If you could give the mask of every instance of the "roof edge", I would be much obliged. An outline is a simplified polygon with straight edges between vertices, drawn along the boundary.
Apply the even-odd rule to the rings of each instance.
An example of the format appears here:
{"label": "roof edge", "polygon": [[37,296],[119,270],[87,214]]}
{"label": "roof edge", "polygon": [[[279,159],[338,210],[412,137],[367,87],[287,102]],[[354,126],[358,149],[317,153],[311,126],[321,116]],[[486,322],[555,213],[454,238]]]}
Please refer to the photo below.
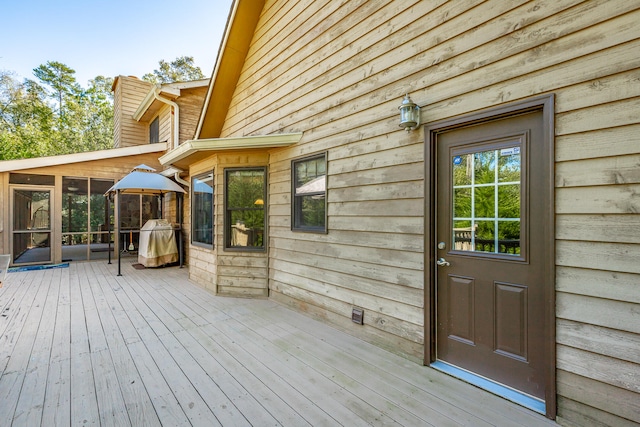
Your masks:
{"label": "roof edge", "polygon": [[159,162],[163,165],[171,165],[192,155],[199,152],[213,151],[220,151],[244,149],[270,148],[285,147],[298,143],[302,137],[302,132],[277,134],[253,136],[203,139],[185,141],[177,148],[165,154],[159,158]]}
{"label": "roof edge", "polygon": [[154,91],[159,90],[158,94],[162,96],[170,95],[177,98],[182,95],[181,91],[201,87],[208,87],[210,82],[209,78],[195,80],[184,82],[176,82],[153,85],[132,116],[135,121],[140,121],[145,114],[156,100]]}
{"label": "roof edge", "polygon": [[[219,49],[209,85],[196,127],[195,138],[216,138],[220,136],[227,112],[245,60],[250,48],[251,42],[260,18],[265,2],[264,0],[233,0],[222,40]],[[206,119],[211,115],[212,119]]]}
{"label": "roof edge", "polygon": [[142,154],[147,154],[166,151],[166,144],[150,144],[146,145],[141,145],[103,150],[94,151],[53,156],[32,158],[0,161],[0,172],[6,172],[69,164],[120,157],[124,157]]}

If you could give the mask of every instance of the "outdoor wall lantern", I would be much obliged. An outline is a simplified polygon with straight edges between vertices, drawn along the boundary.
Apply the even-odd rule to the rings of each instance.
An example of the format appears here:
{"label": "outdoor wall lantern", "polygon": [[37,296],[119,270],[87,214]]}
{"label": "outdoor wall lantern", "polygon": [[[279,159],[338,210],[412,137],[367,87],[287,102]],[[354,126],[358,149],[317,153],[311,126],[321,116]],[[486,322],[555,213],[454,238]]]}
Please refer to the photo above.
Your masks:
{"label": "outdoor wall lantern", "polygon": [[408,94],[406,94],[399,109],[400,111],[400,122],[399,126],[404,129],[408,132],[417,128],[420,124],[420,107],[414,103],[413,103]]}

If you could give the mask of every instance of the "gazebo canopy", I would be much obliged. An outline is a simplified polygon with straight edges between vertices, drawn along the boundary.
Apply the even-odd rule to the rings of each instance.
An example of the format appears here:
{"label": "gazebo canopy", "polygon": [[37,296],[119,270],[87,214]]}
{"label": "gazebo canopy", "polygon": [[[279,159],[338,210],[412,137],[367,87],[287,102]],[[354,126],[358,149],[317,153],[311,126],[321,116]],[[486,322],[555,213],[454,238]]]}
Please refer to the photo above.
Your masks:
{"label": "gazebo canopy", "polygon": [[[109,189],[105,194],[107,196],[115,195],[116,197],[118,210],[117,217],[120,218],[120,194],[141,194],[158,195],[162,198],[165,193],[173,192],[180,193],[185,193],[187,192],[174,182],[162,175],[155,173],[155,169],[143,164],[134,167],[133,171],[124,177]],[[117,219],[116,231],[118,242],[121,234],[120,220]],[[121,249],[118,252],[118,276],[121,276]],[[111,262],[111,254],[110,250],[111,242],[109,238],[109,265]],[[182,252],[180,252],[180,264],[182,267]],[[129,230],[130,235],[133,231]]]}
{"label": "gazebo canopy", "polygon": [[119,190],[122,194],[164,194],[170,192],[185,193],[185,190],[173,181],[166,177],[156,173],[154,168],[142,164],[133,169],[133,171],[124,177],[109,189],[106,194],[114,193]]}

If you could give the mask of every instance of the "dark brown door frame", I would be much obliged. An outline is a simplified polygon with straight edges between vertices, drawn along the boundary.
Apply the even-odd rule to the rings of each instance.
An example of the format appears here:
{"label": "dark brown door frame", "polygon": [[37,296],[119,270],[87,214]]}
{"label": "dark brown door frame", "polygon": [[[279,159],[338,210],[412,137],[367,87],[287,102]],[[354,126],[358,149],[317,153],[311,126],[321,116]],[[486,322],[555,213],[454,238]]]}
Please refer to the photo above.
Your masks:
{"label": "dark brown door frame", "polygon": [[547,200],[544,212],[546,227],[542,232],[549,236],[544,276],[548,285],[545,290],[545,341],[546,379],[547,389],[545,393],[546,413],[547,418],[555,419],[556,413],[555,290],[555,237],[554,176],[555,154],[554,143],[555,121],[555,94],[546,94],[465,115],[425,124],[425,270],[424,315],[425,331],[424,364],[429,365],[436,360],[436,312],[435,308],[436,268],[435,261],[436,247],[436,143],[438,134],[445,131],[512,116],[531,111],[542,110],[544,141],[547,159],[545,169],[537,172],[546,176]]}

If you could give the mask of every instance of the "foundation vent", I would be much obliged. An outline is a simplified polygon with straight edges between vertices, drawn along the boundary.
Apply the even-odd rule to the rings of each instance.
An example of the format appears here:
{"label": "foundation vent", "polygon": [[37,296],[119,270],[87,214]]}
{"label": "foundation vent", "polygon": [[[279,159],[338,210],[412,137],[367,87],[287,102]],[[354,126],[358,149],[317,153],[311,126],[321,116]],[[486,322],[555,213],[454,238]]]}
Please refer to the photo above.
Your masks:
{"label": "foundation vent", "polygon": [[354,307],[352,309],[352,321],[357,324],[362,325],[363,323],[364,311],[362,308]]}

